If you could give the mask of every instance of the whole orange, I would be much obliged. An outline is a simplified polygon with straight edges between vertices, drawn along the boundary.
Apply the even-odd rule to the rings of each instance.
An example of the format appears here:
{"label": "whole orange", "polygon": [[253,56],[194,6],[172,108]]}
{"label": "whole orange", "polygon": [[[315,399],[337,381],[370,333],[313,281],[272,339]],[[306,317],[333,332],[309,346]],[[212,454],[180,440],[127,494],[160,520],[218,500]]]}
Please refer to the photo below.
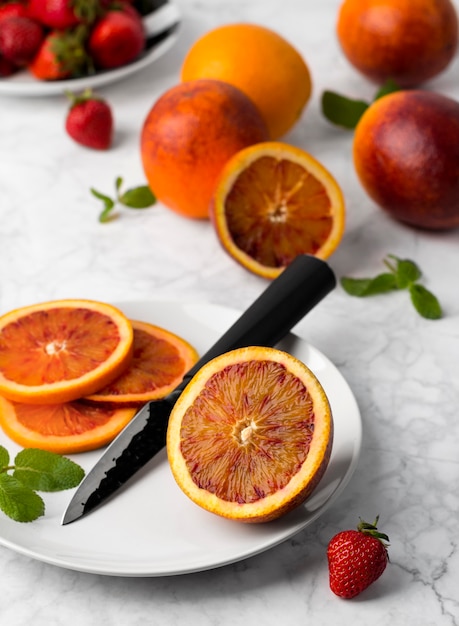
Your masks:
{"label": "whole orange", "polygon": [[309,68],[300,53],[285,39],[274,31],[260,25],[244,23],[236,23],[222,26],[208,32],[195,42],[189,51],[183,63],[181,73],[182,81],[204,78],[219,79],[234,85],[250,97],[260,110],[268,126],[271,139],[275,139],[285,134],[299,118],[311,95],[311,78]]}
{"label": "whole orange", "polygon": [[356,170],[361,183],[373,200],[396,219],[418,227],[429,229],[447,229],[459,226],[459,103],[443,95],[421,90],[397,91],[376,101],[364,113],[355,130],[353,151]]}
{"label": "whole orange", "polygon": [[400,87],[413,87],[435,76],[445,69],[454,57],[458,40],[458,17],[454,6],[450,0],[345,0],[339,10],[337,24],[337,35],[344,54],[353,66],[368,78],[380,84],[392,78]]}
{"label": "whole orange", "polygon": [[179,214],[192,218],[207,218],[211,199],[218,176],[221,170],[230,157],[241,149],[267,139],[268,131],[259,111],[248,97],[234,86],[217,80],[197,80],[176,85],[163,94],[155,103],[145,119],[141,133],[141,155],[144,171],[149,185],[159,201]]}

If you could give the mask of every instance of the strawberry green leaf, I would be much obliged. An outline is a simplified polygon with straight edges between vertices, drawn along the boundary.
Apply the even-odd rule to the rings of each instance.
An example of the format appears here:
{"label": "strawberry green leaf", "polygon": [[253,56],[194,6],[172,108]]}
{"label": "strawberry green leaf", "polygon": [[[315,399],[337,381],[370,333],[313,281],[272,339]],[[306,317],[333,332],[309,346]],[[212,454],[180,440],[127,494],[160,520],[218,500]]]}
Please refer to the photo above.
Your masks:
{"label": "strawberry green leaf", "polygon": [[0,509],[9,517],[15,521],[22,522],[31,522],[44,514],[45,506],[42,498],[31,489],[23,484],[14,477],[2,472],[0,475]]}
{"label": "strawberry green leaf", "polygon": [[84,476],[84,471],[80,466],[64,456],[43,450],[30,448],[23,450],[16,455],[15,460],[15,469],[12,476],[30,489],[47,492],[53,492],[72,488],[77,486],[81,481]]}
{"label": "strawberry green leaf", "polygon": [[373,523],[369,523],[361,519],[361,517],[357,529],[361,533],[371,536],[380,540],[384,543],[385,542],[389,542],[389,538],[387,534],[379,532],[377,528],[377,525],[379,521],[379,515]]}

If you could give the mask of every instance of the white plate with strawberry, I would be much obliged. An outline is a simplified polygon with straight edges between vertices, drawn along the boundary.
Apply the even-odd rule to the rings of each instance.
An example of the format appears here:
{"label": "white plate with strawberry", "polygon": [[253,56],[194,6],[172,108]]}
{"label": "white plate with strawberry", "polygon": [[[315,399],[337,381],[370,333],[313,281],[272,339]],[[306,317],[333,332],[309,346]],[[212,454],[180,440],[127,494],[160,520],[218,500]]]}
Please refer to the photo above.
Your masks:
{"label": "white plate with strawberry", "polygon": [[[78,21],[73,9],[69,12],[69,0],[60,0],[62,6],[59,15],[48,13],[47,0],[29,0],[26,14],[15,7],[4,17],[0,7],[0,95],[25,96],[48,96],[98,87],[121,80],[150,65],[164,54],[176,41],[181,18],[177,6],[169,0],[122,0],[123,6],[118,3],[115,10],[103,7],[106,0],[93,0],[98,16],[91,19],[90,25]],[[122,57],[118,56],[119,49],[127,50]],[[125,45],[120,45],[120,37],[126,37]]]}

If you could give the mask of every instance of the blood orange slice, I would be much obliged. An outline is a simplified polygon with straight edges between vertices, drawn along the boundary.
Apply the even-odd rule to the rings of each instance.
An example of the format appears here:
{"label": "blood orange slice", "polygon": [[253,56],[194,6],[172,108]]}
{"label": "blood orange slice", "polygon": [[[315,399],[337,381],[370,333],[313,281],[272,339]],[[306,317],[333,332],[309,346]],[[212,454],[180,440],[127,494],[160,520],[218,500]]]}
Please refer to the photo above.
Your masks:
{"label": "blood orange slice", "polygon": [[134,332],[134,338],[133,359],[127,369],[113,382],[86,398],[87,400],[112,404],[134,406],[163,397],[178,385],[187,371],[198,361],[198,355],[195,349],[184,339],[167,330],[146,322],[132,321]]}
{"label": "blood orange slice", "polygon": [[133,331],[131,323],[117,308],[104,303],[86,300],[60,300],[33,305],[12,311],[0,318],[0,394],[9,399],[23,403],[44,404],[68,402],[92,393],[119,376],[128,365],[132,357]]}
{"label": "blood orange slice", "polygon": [[0,424],[5,433],[14,441],[24,447],[32,447],[46,450],[61,454],[71,454],[96,449],[109,443],[132,418],[136,411],[132,408],[113,408],[93,406],[77,401],[73,402],[47,405],[35,405],[12,402],[0,397]]}
{"label": "blood orange slice", "polygon": [[329,257],[339,244],[343,235],[345,219],[345,202],[339,185],[326,168],[308,153],[291,145],[279,142],[263,142],[242,150],[229,160],[223,169],[213,198],[210,215],[221,243],[224,248],[235,260],[254,273],[273,280],[298,254],[309,254],[324,259]]}
{"label": "blood orange slice", "polygon": [[313,491],[328,466],[333,441],[333,419],[326,395],[319,381],[306,365],[287,353],[273,348],[249,347],[235,350],[213,359],[200,370],[187,386],[170,415],[167,437],[167,453],[174,478],[186,495],[203,508],[224,517],[247,522],[263,522],[277,518],[303,502]]}

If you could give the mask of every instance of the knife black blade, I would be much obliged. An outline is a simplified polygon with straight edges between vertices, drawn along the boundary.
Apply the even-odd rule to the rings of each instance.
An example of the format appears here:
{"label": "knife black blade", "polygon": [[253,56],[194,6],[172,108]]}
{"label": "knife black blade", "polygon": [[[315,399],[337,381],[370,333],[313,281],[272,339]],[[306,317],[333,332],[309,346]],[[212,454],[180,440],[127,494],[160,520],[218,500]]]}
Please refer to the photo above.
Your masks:
{"label": "knife black blade", "polygon": [[146,404],[107,448],[92,470],[85,477],[75,493],[64,514],[62,521],[63,525],[74,521],[97,507],[116,492],[165,446],[169,416],[175,403],[186,386],[203,365],[213,358],[230,350],[251,345],[274,346],[320,301],[336,286],[336,278],[327,263],[312,256],[300,255],[275,279],[259,297],[205,354],[185,376],[179,386],[165,398]]}

